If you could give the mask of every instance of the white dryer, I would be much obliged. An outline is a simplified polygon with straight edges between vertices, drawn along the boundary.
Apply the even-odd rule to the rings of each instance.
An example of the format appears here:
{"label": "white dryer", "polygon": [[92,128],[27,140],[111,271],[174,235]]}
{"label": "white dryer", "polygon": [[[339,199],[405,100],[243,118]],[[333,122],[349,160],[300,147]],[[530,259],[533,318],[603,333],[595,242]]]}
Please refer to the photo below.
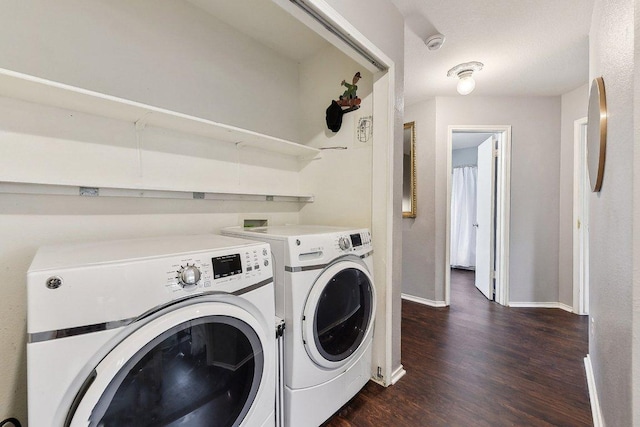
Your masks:
{"label": "white dryer", "polygon": [[200,235],[52,246],[39,248],[28,273],[28,401],[29,425],[33,427],[86,426],[207,426],[274,426],[276,378],[273,283],[270,248],[268,244],[212,235]]}
{"label": "white dryer", "polygon": [[271,244],[274,263],[277,315],[285,319],[284,360],[284,422],[289,427],[318,426],[332,415],[364,386],[371,376],[371,352],[376,302],[376,294],[373,280],[371,236],[369,230],[318,226],[270,226],[255,228],[227,228],[222,230],[223,234],[267,242]]}

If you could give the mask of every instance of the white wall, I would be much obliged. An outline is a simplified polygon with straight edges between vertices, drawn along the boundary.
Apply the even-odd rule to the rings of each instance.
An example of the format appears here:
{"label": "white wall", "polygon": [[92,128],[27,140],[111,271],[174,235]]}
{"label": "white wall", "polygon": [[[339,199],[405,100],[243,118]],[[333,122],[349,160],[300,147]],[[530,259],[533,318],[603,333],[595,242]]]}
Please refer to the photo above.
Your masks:
{"label": "white wall", "polygon": [[[558,301],[573,306],[572,245],[572,221],[573,161],[573,125],[575,120],[586,116],[588,85],[585,84],[561,97],[561,133],[559,185],[559,226],[557,239],[559,243],[558,284]],[[435,262],[430,260],[424,265],[423,254],[429,254],[430,245],[425,242],[435,242],[435,221],[418,228],[418,220],[404,219],[405,231],[403,236],[405,259],[403,263],[403,292],[415,296],[431,300],[435,298],[435,284],[431,287],[425,277],[435,276]],[[443,117],[445,105],[439,98],[406,107],[405,121],[415,120],[424,122],[431,131],[435,129],[435,116]],[[434,142],[429,139],[432,133],[423,129],[418,139],[418,169],[425,168],[425,163],[433,167],[435,154],[432,147]],[[483,122],[480,117],[472,117],[471,113],[459,118],[455,113],[449,114],[451,124],[515,124],[505,121],[508,117],[502,112],[498,112]],[[434,195],[430,196],[422,191],[422,187],[430,185],[429,176],[425,170],[420,170],[418,181],[419,194],[418,198],[420,207],[433,205]],[[453,151],[452,165],[473,164],[477,158],[477,150],[472,148]],[[528,100],[511,99],[510,104],[519,105],[518,109],[526,116]],[[540,129],[551,128],[552,124],[546,125],[536,118],[540,114],[532,114],[534,125]],[[518,129],[514,128],[514,149],[517,155],[518,147],[523,144],[518,137]],[[527,302],[556,302],[548,296],[543,300],[530,300]],[[517,182],[520,171],[515,169],[511,171]],[[483,101],[492,104],[501,101],[489,98]],[[554,293],[551,287],[544,295],[550,295]],[[551,163],[557,161],[550,156]],[[541,145],[535,142],[534,147]],[[462,103],[464,98],[458,98]],[[552,122],[558,122],[556,117]],[[517,197],[511,206],[517,202]]]}
{"label": "white wall", "polygon": [[216,142],[211,139],[150,127],[138,132],[132,123],[0,97],[0,181],[11,181],[92,186],[131,187],[192,191],[297,193],[299,189],[298,171],[300,166],[298,159],[248,148],[238,148],[233,144]]}
{"label": "white wall", "polygon": [[559,294],[559,302],[573,308],[573,237],[574,225],[573,221],[574,139],[574,122],[587,116],[589,84],[585,84],[561,97],[561,127],[560,169],[559,222]]}
{"label": "white wall", "polygon": [[465,97],[445,97],[437,99],[436,142],[436,200],[436,298],[444,300],[444,278],[445,234],[447,161],[446,163],[448,125],[512,125],[510,235],[510,281],[509,302],[556,302],[558,297],[558,226],[560,135],[560,97]]}
{"label": "white wall", "polygon": [[[355,62],[333,47],[321,51],[300,65],[300,84],[302,139],[302,143],[319,148],[324,148],[321,157],[308,163],[301,171],[302,193],[315,195],[316,201],[304,207],[301,211],[300,219],[301,223],[371,228],[371,202],[372,139],[367,142],[359,142],[356,137],[358,118],[372,116],[372,100],[373,76]],[[344,115],[341,128],[336,134],[327,128],[325,114],[327,107],[343,93],[345,88],[339,84],[343,79],[350,83],[354,74],[359,71],[362,77],[358,83],[357,95],[362,99],[361,107],[357,110]],[[331,149],[333,146],[347,149]]]}
{"label": "white wall", "polygon": [[407,106],[405,110],[405,122],[415,121],[416,144],[415,149],[416,154],[417,192],[417,213],[416,218],[403,218],[403,231],[402,242],[403,246],[402,279],[402,293],[416,297],[429,300],[434,300],[435,279],[435,206],[433,202],[435,195],[435,168],[433,163],[435,156],[435,136],[436,100],[432,99],[421,103]]}
{"label": "white wall", "polygon": [[636,374],[639,368],[637,329],[633,332],[634,318],[640,317],[640,306],[637,299],[633,304],[634,292],[637,297],[639,259],[637,254],[640,223],[637,216],[640,211],[638,189],[640,166],[637,155],[637,134],[634,139],[634,91],[634,0],[596,0],[590,31],[590,79],[602,76],[605,84],[607,107],[607,136],[606,161],[601,191],[590,196],[590,331],[589,350],[602,412],[605,424],[611,426],[637,425],[640,408],[637,395],[640,379]]}
{"label": "white wall", "polygon": [[4,13],[0,18],[0,67],[205,118],[295,141],[299,136],[297,122],[298,99],[294,93],[298,83],[297,69],[291,62],[187,2],[169,0],[105,1],[58,0],[53,7],[47,0],[8,0],[3,2]]}
{"label": "white wall", "polygon": [[424,150],[429,157],[419,156],[426,168],[433,170],[435,191],[431,195],[419,193],[418,206],[434,206],[434,214],[426,218],[423,234],[413,236],[414,250],[434,245],[434,264],[422,273],[422,282],[426,288],[417,296],[436,301],[444,302],[446,216],[447,150],[447,134],[449,125],[512,125],[512,147],[510,265],[510,302],[558,302],[558,255],[560,156],[560,97],[440,97],[436,98],[434,113],[419,104],[408,107],[412,120],[429,123],[431,113],[435,115],[435,128],[427,131],[435,132],[435,149],[424,146],[429,142],[418,139],[418,152]]}

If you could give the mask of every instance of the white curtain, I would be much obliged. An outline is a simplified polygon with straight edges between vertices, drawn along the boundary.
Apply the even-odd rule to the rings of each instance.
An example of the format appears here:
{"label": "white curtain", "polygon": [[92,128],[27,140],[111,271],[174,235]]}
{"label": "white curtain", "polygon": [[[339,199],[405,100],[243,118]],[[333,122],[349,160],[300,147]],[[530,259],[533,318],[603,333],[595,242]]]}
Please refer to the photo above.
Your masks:
{"label": "white curtain", "polygon": [[470,267],[475,267],[476,253],[476,227],[474,227],[476,220],[477,178],[477,167],[474,166],[454,167],[452,177],[451,216],[451,231],[450,262],[451,266]]}

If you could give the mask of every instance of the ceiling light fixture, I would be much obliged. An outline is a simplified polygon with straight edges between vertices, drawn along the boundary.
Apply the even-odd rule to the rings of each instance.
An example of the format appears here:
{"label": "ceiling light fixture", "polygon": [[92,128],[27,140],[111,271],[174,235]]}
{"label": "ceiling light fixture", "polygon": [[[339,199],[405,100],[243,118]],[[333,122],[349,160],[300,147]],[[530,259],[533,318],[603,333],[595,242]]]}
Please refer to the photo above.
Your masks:
{"label": "ceiling light fixture", "polygon": [[482,70],[484,66],[481,62],[474,61],[470,62],[459,64],[449,70],[447,74],[448,77],[457,76],[460,80],[458,81],[457,88],[458,93],[462,95],[467,95],[473,91],[475,87],[475,81],[472,76],[473,72]]}

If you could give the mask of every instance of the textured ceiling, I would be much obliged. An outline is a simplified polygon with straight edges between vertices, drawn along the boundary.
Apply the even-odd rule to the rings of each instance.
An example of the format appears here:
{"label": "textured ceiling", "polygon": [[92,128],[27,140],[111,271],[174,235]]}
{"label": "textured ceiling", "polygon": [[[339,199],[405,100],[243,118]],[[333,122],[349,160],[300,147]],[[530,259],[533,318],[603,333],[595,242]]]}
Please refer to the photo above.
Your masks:
{"label": "textured ceiling", "polygon": [[[533,95],[546,96],[562,94],[588,82],[588,34],[594,0],[449,0],[445,2],[438,0],[391,0],[405,17],[405,104],[409,105],[432,96],[459,96],[455,90],[457,79],[446,75],[450,68],[462,62],[479,61],[484,63],[484,69],[474,74],[477,89],[470,95]],[[429,51],[423,42],[427,37],[438,32],[445,35],[446,41],[439,51]]]}
{"label": "textured ceiling", "polygon": [[[561,95],[588,82],[588,34],[594,0],[391,0],[405,17],[405,104],[409,105],[424,99],[436,96],[459,96],[456,91],[457,77],[447,77],[447,70],[460,63],[478,60],[484,64],[484,69],[474,74],[476,89],[470,96],[516,96],[520,95],[539,96]],[[271,0],[186,0],[295,62],[302,62],[327,45],[326,41],[291,16]],[[438,32],[445,35],[446,41],[439,51],[429,51],[424,43],[425,38]]]}

